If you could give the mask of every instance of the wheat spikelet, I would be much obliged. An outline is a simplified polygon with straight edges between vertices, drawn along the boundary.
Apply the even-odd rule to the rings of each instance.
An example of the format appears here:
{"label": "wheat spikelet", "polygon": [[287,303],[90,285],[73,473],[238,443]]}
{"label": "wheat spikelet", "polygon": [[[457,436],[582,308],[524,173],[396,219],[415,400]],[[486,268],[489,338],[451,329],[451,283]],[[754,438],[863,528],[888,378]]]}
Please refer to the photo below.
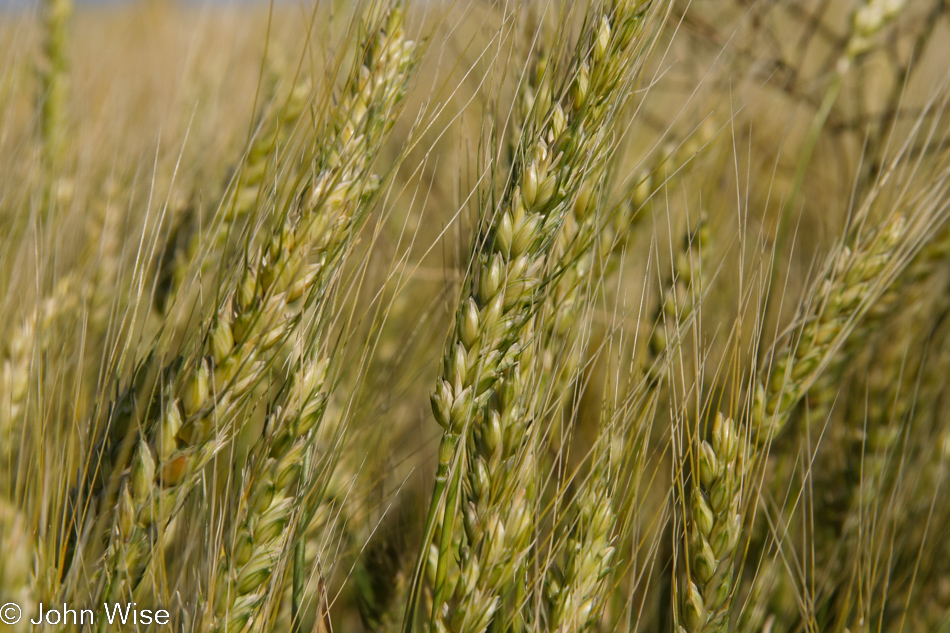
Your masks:
{"label": "wheat spikelet", "polygon": [[393,116],[406,90],[406,78],[413,65],[413,44],[403,38],[399,27],[400,11],[393,11],[379,38],[370,39],[347,98],[341,102],[338,124],[319,164],[322,169],[304,186],[264,247],[245,254],[243,270],[233,293],[227,297],[205,331],[201,343],[202,353],[182,366],[174,380],[161,387],[159,418],[138,443],[132,459],[130,477],[120,487],[115,530],[111,534],[101,594],[107,599],[122,595],[123,587],[134,587],[147,561],[151,534],[175,513],[198,480],[202,467],[221,449],[241,409],[242,401],[262,378],[275,350],[297,330],[303,313],[324,296],[335,277],[348,242],[365,217],[378,181],[369,171],[377,151],[393,125]]}
{"label": "wheat spikelet", "polygon": [[73,9],[72,0],[47,0],[43,3],[44,21],[44,58],[45,67],[41,75],[40,116],[40,131],[42,139],[44,162],[51,182],[47,185],[54,188],[58,185],[53,179],[58,178],[66,141],[66,115],[68,91],[68,60],[67,51],[68,29]]}
{"label": "wheat spikelet", "polygon": [[729,606],[733,590],[733,570],[736,548],[742,527],[741,508],[742,478],[742,461],[745,457],[744,439],[734,421],[717,413],[712,430],[712,442],[700,441],[698,453],[698,481],[694,481],[690,503],[688,577],[681,592],[683,621],[679,631],[694,633],[727,631]]}
{"label": "wheat spikelet", "polygon": [[[254,455],[255,460],[247,475],[248,484],[235,511],[239,519],[230,556],[220,562],[220,572],[216,590],[215,612],[218,618],[213,630],[241,630],[252,618],[263,602],[264,593],[286,548],[287,536],[293,534],[294,511],[300,499],[296,490],[304,455],[310,450],[311,432],[321,421],[326,397],[323,390],[330,357],[307,358],[300,368],[298,377],[292,378],[287,398],[271,417],[266,441]],[[350,117],[361,106],[389,120],[396,112],[411,70],[415,44],[404,37],[401,9],[394,8],[366,45],[367,55],[362,59],[357,80],[341,102],[341,112]],[[340,155],[351,170],[340,177],[344,181],[355,181],[359,178],[367,179],[364,163],[372,154],[372,147],[358,147],[367,158],[355,156],[347,161],[345,146]],[[352,136],[369,135],[369,128],[379,123],[365,115],[356,117]],[[318,324],[314,327],[317,341],[326,335],[326,327]],[[362,218],[357,216],[349,230],[358,230]]]}
{"label": "wheat spikelet", "polygon": [[[439,452],[439,466],[425,534],[426,550],[442,504],[451,465],[456,460],[461,437],[466,439],[488,417],[483,411],[495,393],[505,393],[504,375],[518,363],[526,346],[524,331],[536,302],[543,297],[539,278],[557,232],[591,175],[599,173],[609,149],[608,123],[616,116],[633,78],[626,64],[640,52],[635,41],[647,13],[636,2],[616,2],[592,24],[591,40],[581,46],[565,108],[552,99],[552,85],[543,82],[533,103],[533,121],[528,124],[516,157],[515,179],[495,213],[476,240],[469,296],[462,301],[432,405],[435,418],[445,430]],[[465,631],[484,631],[499,604],[490,584],[483,582],[477,608],[452,618],[449,624]],[[432,613],[433,619],[441,617],[441,599],[449,538],[442,537]],[[404,627],[411,631],[423,559],[421,555]],[[444,510],[443,532],[450,530],[454,517],[454,492],[451,486]],[[480,577],[492,573],[488,568],[460,574],[474,590]],[[517,535],[522,542],[527,531],[518,523]]]}

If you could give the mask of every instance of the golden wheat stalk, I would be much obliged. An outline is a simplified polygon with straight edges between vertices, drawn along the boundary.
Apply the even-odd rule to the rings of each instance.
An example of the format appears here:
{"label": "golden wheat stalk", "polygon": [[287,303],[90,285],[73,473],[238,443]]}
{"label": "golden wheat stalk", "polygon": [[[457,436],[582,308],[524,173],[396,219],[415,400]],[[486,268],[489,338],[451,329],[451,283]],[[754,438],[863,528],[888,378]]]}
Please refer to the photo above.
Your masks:
{"label": "golden wheat stalk", "polygon": [[[457,483],[448,482],[455,463],[455,478],[466,464],[468,437],[489,418],[485,409],[494,394],[503,393],[506,373],[520,361],[524,349],[531,344],[523,331],[546,292],[539,280],[558,231],[592,176],[599,173],[610,151],[609,123],[616,119],[630,93],[639,66],[634,62],[649,46],[636,41],[646,17],[646,9],[635,1],[615,1],[593,20],[589,39],[578,48],[564,105],[554,99],[551,83],[542,83],[534,100],[532,115],[515,156],[514,179],[498,207],[484,225],[475,242],[472,274],[462,301],[432,403],[435,418],[445,430],[439,450],[439,464],[422,549],[426,553],[441,512],[443,536],[440,544],[431,617],[435,621],[442,619],[442,595],[456,509]],[[446,621],[458,631],[484,631],[499,605],[488,568],[471,573],[471,587],[480,586],[478,606]],[[413,629],[425,556],[420,554],[404,624],[407,633]],[[526,529],[519,525],[516,535],[526,544]]]}
{"label": "golden wheat stalk", "polygon": [[370,172],[373,160],[392,127],[413,63],[413,44],[401,36],[399,9],[392,11],[384,27],[368,41],[356,73],[335,115],[336,123],[317,163],[319,171],[304,184],[263,248],[245,253],[240,278],[204,331],[200,353],[180,367],[176,378],[161,386],[159,419],[153,424],[143,424],[145,435],[137,442],[128,479],[120,485],[115,528],[111,532],[99,595],[113,600],[136,585],[150,557],[150,544],[200,479],[202,468],[224,445],[242,411],[242,401],[262,379],[275,351],[298,330],[303,314],[316,303],[326,301],[326,292],[335,278],[348,244],[368,213],[379,180]]}
{"label": "golden wheat stalk", "polygon": [[745,458],[745,443],[740,430],[732,420],[718,413],[712,427],[712,442],[700,441],[697,458],[698,472],[694,472],[694,480],[691,500],[687,565],[687,578],[681,591],[683,623],[678,630],[691,633],[724,633],[728,630],[728,617],[730,600],[734,590],[734,568],[737,544],[742,528],[741,504],[742,488],[742,462]]}
{"label": "golden wheat stalk", "polygon": [[[287,396],[271,417],[266,439],[254,453],[252,464],[245,475],[247,484],[234,511],[238,519],[229,555],[219,561],[214,606],[216,621],[213,630],[241,630],[264,605],[264,591],[287,553],[288,540],[301,526],[291,529],[296,515],[315,511],[298,507],[304,496],[297,488],[305,455],[311,450],[312,432],[321,422],[326,399],[324,385],[330,358],[319,355],[302,363],[296,376],[291,377]],[[402,10],[396,7],[386,16],[365,47],[366,53],[358,69],[358,76],[341,102],[341,112],[350,113],[362,103],[367,104],[367,113],[356,121],[355,133],[369,136],[369,129],[379,123],[368,116],[378,106],[386,108],[372,113],[391,121],[397,112],[413,63],[415,45],[404,35]],[[349,167],[354,170],[340,179],[347,180],[367,179],[366,168],[354,158]],[[328,333],[328,324],[321,322],[320,311],[309,335],[319,343]],[[357,231],[366,215],[362,213],[354,219],[350,231]],[[372,155],[372,147],[362,147],[367,161]]]}

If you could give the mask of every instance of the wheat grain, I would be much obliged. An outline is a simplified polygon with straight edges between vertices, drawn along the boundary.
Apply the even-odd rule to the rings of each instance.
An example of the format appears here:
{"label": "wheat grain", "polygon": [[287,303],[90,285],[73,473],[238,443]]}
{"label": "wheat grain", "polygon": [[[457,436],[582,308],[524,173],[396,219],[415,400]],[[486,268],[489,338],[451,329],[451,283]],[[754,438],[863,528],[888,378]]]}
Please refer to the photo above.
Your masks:
{"label": "wheat grain", "polygon": [[361,225],[378,180],[367,171],[393,124],[392,116],[406,91],[405,80],[413,65],[412,44],[401,36],[398,11],[393,12],[381,38],[370,40],[347,98],[341,102],[338,125],[320,163],[322,169],[305,186],[263,248],[245,254],[243,271],[237,285],[205,329],[201,343],[202,353],[182,367],[175,383],[163,387],[160,419],[153,429],[146,427],[146,441],[138,441],[129,481],[121,487],[117,529],[111,536],[102,594],[108,599],[120,595],[124,585],[135,586],[148,558],[146,546],[153,531],[175,513],[198,480],[202,467],[221,449],[241,408],[242,400],[262,378],[277,343],[290,339],[306,309],[324,299],[354,230]]}
{"label": "wheat grain", "polygon": [[712,442],[700,441],[696,460],[698,467],[698,481],[694,480],[690,504],[688,576],[681,592],[683,621],[680,630],[694,633],[727,631],[730,599],[734,590],[734,559],[741,530],[742,461],[746,458],[744,440],[735,422],[717,413],[712,430]]}
{"label": "wheat grain", "polygon": [[[443,531],[450,530],[454,519],[454,492],[448,480],[451,463],[465,463],[457,458],[460,439],[469,437],[494,393],[504,392],[504,374],[518,363],[525,348],[523,331],[541,294],[540,275],[555,236],[589,178],[600,171],[609,150],[608,123],[618,114],[633,77],[627,64],[642,50],[635,41],[646,14],[636,2],[616,2],[594,22],[589,41],[580,49],[565,107],[554,100],[552,84],[542,83],[533,102],[533,119],[521,141],[515,164],[515,179],[500,205],[475,241],[474,268],[467,296],[462,302],[437,388],[431,399],[435,418],[445,430],[439,450],[439,465],[425,535],[425,552],[444,500]],[[484,631],[499,604],[490,586],[480,589],[479,607],[450,622],[457,630]],[[432,613],[433,618],[440,617],[443,578],[449,538],[443,536]],[[420,557],[405,624],[406,632],[412,629],[423,557]],[[473,590],[480,575],[492,573],[487,569],[472,571]],[[519,523],[518,540],[522,542],[525,531]],[[501,535],[492,539],[500,547]],[[442,499],[447,487],[451,496]]]}
{"label": "wheat grain", "polygon": [[[255,461],[247,474],[248,484],[236,509],[239,518],[231,554],[221,562],[214,610],[219,619],[213,630],[241,630],[252,618],[263,602],[264,591],[285,552],[287,537],[293,534],[294,510],[300,499],[296,489],[304,455],[310,450],[311,432],[321,421],[326,398],[323,390],[330,358],[309,358],[303,363],[298,378],[292,379],[287,398],[271,417],[267,440],[255,455]],[[394,8],[366,45],[367,53],[358,69],[358,77],[340,104],[343,115],[351,118],[359,107],[365,108],[366,112],[346,121],[343,126],[353,126],[349,139],[369,136],[368,143],[374,142],[370,130],[379,124],[369,114],[391,118],[398,108],[412,64],[414,44],[404,36],[401,9]],[[343,145],[338,160],[348,164],[340,181],[371,181],[364,169],[375,151],[372,146],[357,147],[364,157],[346,155],[353,150]],[[350,230],[357,231],[366,212],[355,211]],[[315,326],[318,339],[327,334],[326,326]]]}
{"label": "wheat grain", "polygon": [[867,310],[869,300],[883,292],[881,277],[891,271],[889,265],[898,257],[897,253],[905,243],[906,221],[904,215],[896,214],[872,237],[853,250],[843,246],[834,263],[820,283],[816,285],[815,295],[809,303],[814,313],[806,319],[799,339],[793,348],[780,351],[776,356],[767,382],[757,384],[751,424],[757,442],[766,442],[785,426],[792,410],[807,391],[834,352],[853,327],[855,319]]}

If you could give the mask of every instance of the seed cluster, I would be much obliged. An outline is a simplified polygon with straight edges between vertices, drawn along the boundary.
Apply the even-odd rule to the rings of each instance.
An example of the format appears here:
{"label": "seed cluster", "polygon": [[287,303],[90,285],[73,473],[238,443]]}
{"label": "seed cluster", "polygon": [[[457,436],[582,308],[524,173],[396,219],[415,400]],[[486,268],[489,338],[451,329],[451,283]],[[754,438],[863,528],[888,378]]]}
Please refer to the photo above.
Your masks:
{"label": "seed cluster", "polygon": [[682,633],[723,633],[728,630],[728,604],[733,591],[733,569],[736,547],[742,527],[741,506],[741,462],[744,457],[743,440],[734,422],[718,413],[713,425],[712,442],[701,441],[698,452],[699,480],[694,486],[691,499],[691,512],[689,528],[689,580],[686,584],[683,605],[684,626],[679,627]]}
{"label": "seed cluster", "polygon": [[[453,340],[443,366],[443,373],[431,398],[434,417],[444,429],[433,509],[439,505],[459,439],[477,430],[483,438],[493,436],[492,428],[481,428],[498,420],[500,439],[517,442],[500,448],[501,454],[517,454],[527,421],[510,408],[520,385],[515,381],[505,385],[505,378],[517,370],[531,336],[525,330],[546,287],[542,283],[544,268],[566,216],[579,204],[586,208],[596,175],[600,173],[609,150],[608,123],[623,105],[617,97],[632,80],[624,60],[642,21],[643,9],[637,2],[621,1],[612,3],[596,23],[589,46],[581,51],[566,99],[566,108],[552,99],[551,83],[542,82],[533,104],[534,124],[526,127],[515,166],[516,179],[476,243],[470,293],[459,309]],[[463,558],[462,587],[484,577],[477,605],[462,604],[448,623],[454,631],[484,631],[498,605],[490,579],[506,538],[511,538],[516,556],[507,555],[515,566],[526,541],[526,521],[515,521],[506,537],[501,529],[501,516],[479,516],[479,492],[491,489],[492,483],[487,467],[496,448],[483,442],[469,451],[468,523],[486,526],[475,535],[496,534],[480,550],[486,558],[473,567],[474,558]],[[441,606],[436,599],[433,615],[440,616]],[[493,399],[498,405],[493,412],[489,406]]]}
{"label": "seed cluster", "polygon": [[[317,356],[303,358],[298,374],[291,378],[288,395],[270,416],[266,441],[254,453],[255,460],[246,475],[247,484],[237,509],[238,520],[229,557],[220,562],[215,601],[216,631],[240,631],[265,602],[269,583],[294,530],[288,530],[299,507],[297,490],[305,455],[311,443],[311,432],[321,423],[326,403],[325,384],[330,358]],[[363,191],[354,196],[355,188],[374,186],[366,169],[387,129],[371,116],[385,113],[389,121],[403,97],[413,63],[414,43],[405,38],[400,10],[394,10],[368,43],[366,56],[359,67],[357,79],[341,103],[341,150],[330,154],[329,163],[340,170],[335,179],[344,183],[334,190],[322,191],[334,185],[329,175],[312,190],[311,200],[326,198],[328,220],[337,224],[337,231],[314,241],[326,250],[333,239],[342,244],[348,234],[358,229],[366,210],[357,207],[369,192]],[[355,204],[346,206],[346,199],[355,200]],[[339,266],[339,257],[333,264]]]}
{"label": "seed cluster", "polygon": [[290,393],[283,406],[271,415],[268,424],[270,431],[267,440],[254,455],[256,459],[246,475],[247,482],[236,511],[238,519],[230,554],[220,561],[214,601],[216,624],[211,629],[217,631],[240,631],[266,602],[268,585],[275,572],[288,541],[295,532],[290,528],[298,507],[297,487],[308,448],[310,432],[321,422],[326,402],[324,387],[328,363],[324,360],[306,363],[293,383]]}
{"label": "seed cluster", "polygon": [[562,548],[564,558],[563,567],[552,566],[545,580],[545,597],[547,604],[549,630],[560,633],[585,629],[593,625],[599,615],[604,596],[604,588],[615,565],[616,552],[612,532],[616,517],[613,507],[611,478],[603,461],[604,456],[598,453],[598,462],[572,505],[575,510],[572,528]]}
{"label": "seed cluster", "polygon": [[399,11],[394,11],[379,36],[370,42],[347,97],[340,104],[338,127],[322,161],[323,168],[306,187],[265,246],[246,255],[239,282],[209,326],[198,361],[182,369],[182,377],[164,391],[161,418],[148,437],[137,444],[130,477],[120,490],[119,519],[107,556],[114,561],[105,570],[115,569],[117,575],[110,576],[105,595],[114,596],[126,582],[135,585],[147,559],[149,533],[157,516],[171,516],[197,481],[201,468],[221,449],[246,396],[261,381],[277,347],[294,334],[305,311],[324,296],[338,270],[345,247],[367,214],[367,202],[379,181],[367,171],[393,123],[386,115],[395,111],[405,92],[405,82],[413,64],[413,44],[402,36]]}
{"label": "seed cluster", "polygon": [[765,442],[782,430],[794,408],[814,382],[817,376],[840,346],[843,332],[852,326],[856,315],[866,309],[869,298],[879,294],[887,284],[883,281],[889,273],[903,242],[906,226],[904,216],[896,215],[868,241],[858,244],[853,252],[848,246],[843,247],[823,281],[815,286],[816,290],[809,304],[811,312],[806,318],[799,338],[794,346],[785,349],[775,357],[768,380],[756,386],[751,423],[754,437],[760,442]]}
{"label": "seed cluster", "polygon": [[524,408],[525,383],[521,364],[505,373],[502,391],[496,391],[466,448],[469,462],[463,489],[462,514],[465,542],[460,554],[459,577],[454,594],[454,609],[437,623],[440,630],[461,631],[484,631],[501,604],[501,597],[517,583],[517,572],[529,548],[535,497],[535,467],[530,414]]}

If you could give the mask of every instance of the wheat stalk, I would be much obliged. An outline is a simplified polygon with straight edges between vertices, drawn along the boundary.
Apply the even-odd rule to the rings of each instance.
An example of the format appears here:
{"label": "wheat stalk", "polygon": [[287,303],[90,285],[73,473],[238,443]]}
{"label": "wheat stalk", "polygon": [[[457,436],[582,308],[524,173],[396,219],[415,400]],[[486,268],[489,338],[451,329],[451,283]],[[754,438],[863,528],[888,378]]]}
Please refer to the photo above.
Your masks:
{"label": "wheat stalk", "polygon": [[316,175],[302,185],[299,194],[262,248],[245,253],[240,278],[206,328],[201,340],[201,353],[183,365],[173,383],[162,386],[160,418],[137,443],[128,480],[121,485],[115,529],[111,533],[102,593],[108,599],[135,585],[149,557],[148,543],[177,510],[199,479],[201,468],[221,449],[241,411],[242,401],[261,380],[275,350],[295,333],[305,311],[324,296],[337,271],[349,240],[365,218],[379,180],[369,172],[374,158],[393,125],[392,117],[405,93],[405,80],[413,65],[412,44],[400,36],[398,11],[392,13],[383,37],[370,40],[347,99],[341,101],[338,124],[324,150]]}
{"label": "wheat stalk", "polygon": [[[323,389],[330,357],[318,356],[303,363],[296,378],[291,378],[287,397],[270,418],[267,440],[254,455],[254,460],[246,475],[248,483],[234,512],[239,518],[230,555],[220,562],[214,610],[218,618],[213,630],[241,630],[263,603],[266,589],[285,551],[287,538],[296,530],[289,529],[301,497],[296,488],[304,457],[310,449],[311,431],[321,422],[326,399]],[[370,129],[379,124],[369,113],[391,121],[398,109],[413,63],[415,44],[406,38],[402,24],[402,11],[397,6],[384,18],[365,46],[366,53],[358,68],[358,76],[341,102],[341,112],[350,117],[364,103],[365,115],[355,118],[352,139],[365,135],[372,139]],[[353,157],[340,181],[370,180],[365,172],[374,150],[370,145],[353,148],[364,153],[365,158]],[[318,340],[327,335],[328,326],[317,321],[312,327],[312,335]],[[349,229],[357,232],[365,215],[365,211],[357,213]],[[351,149],[344,147],[340,154],[343,159]]]}
{"label": "wheat stalk", "polygon": [[[426,552],[441,511],[443,532],[432,610],[433,620],[441,616],[441,597],[456,500],[456,483],[448,483],[453,464],[458,478],[464,459],[466,441],[484,418],[483,411],[495,393],[503,392],[505,374],[520,361],[525,345],[524,330],[545,288],[539,284],[541,272],[559,229],[591,175],[598,174],[609,151],[608,125],[616,116],[629,92],[632,78],[628,65],[641,50],[634,41],[646,15],[639,3],[620,0],[594,19],[589,43],[580,47],[565,108],[553,100],[551,85],[543,82],[533,103],[533,120],[521,140],[514,168],[515,177],[500,204],[476,238],[471,279],[458,312],[455,326],[432,403],[433,415],[445,431],[439,450],[439,465],[422,547]],[[480,631],[487,627],[499,603],[490,586],[483,589],[479,609],[451,622],[467,631]],[[424,556],[419,558],[404,625],[407,633],[413,628]]]}
{"label": "wheat stalk", "polygon": [[742,462],[746,454],[744,440],[735,422],[718,413],[712,427],[712,442],[700,441],[697,457],[698,473],[694,473],[694,482],[691,496],[687,569],[687,579],[681,592],[683,621],[679,631],[694,633],[723,632],[728,630],[728,613],[733,590],[733,570],[737,544],[741,531]]}

